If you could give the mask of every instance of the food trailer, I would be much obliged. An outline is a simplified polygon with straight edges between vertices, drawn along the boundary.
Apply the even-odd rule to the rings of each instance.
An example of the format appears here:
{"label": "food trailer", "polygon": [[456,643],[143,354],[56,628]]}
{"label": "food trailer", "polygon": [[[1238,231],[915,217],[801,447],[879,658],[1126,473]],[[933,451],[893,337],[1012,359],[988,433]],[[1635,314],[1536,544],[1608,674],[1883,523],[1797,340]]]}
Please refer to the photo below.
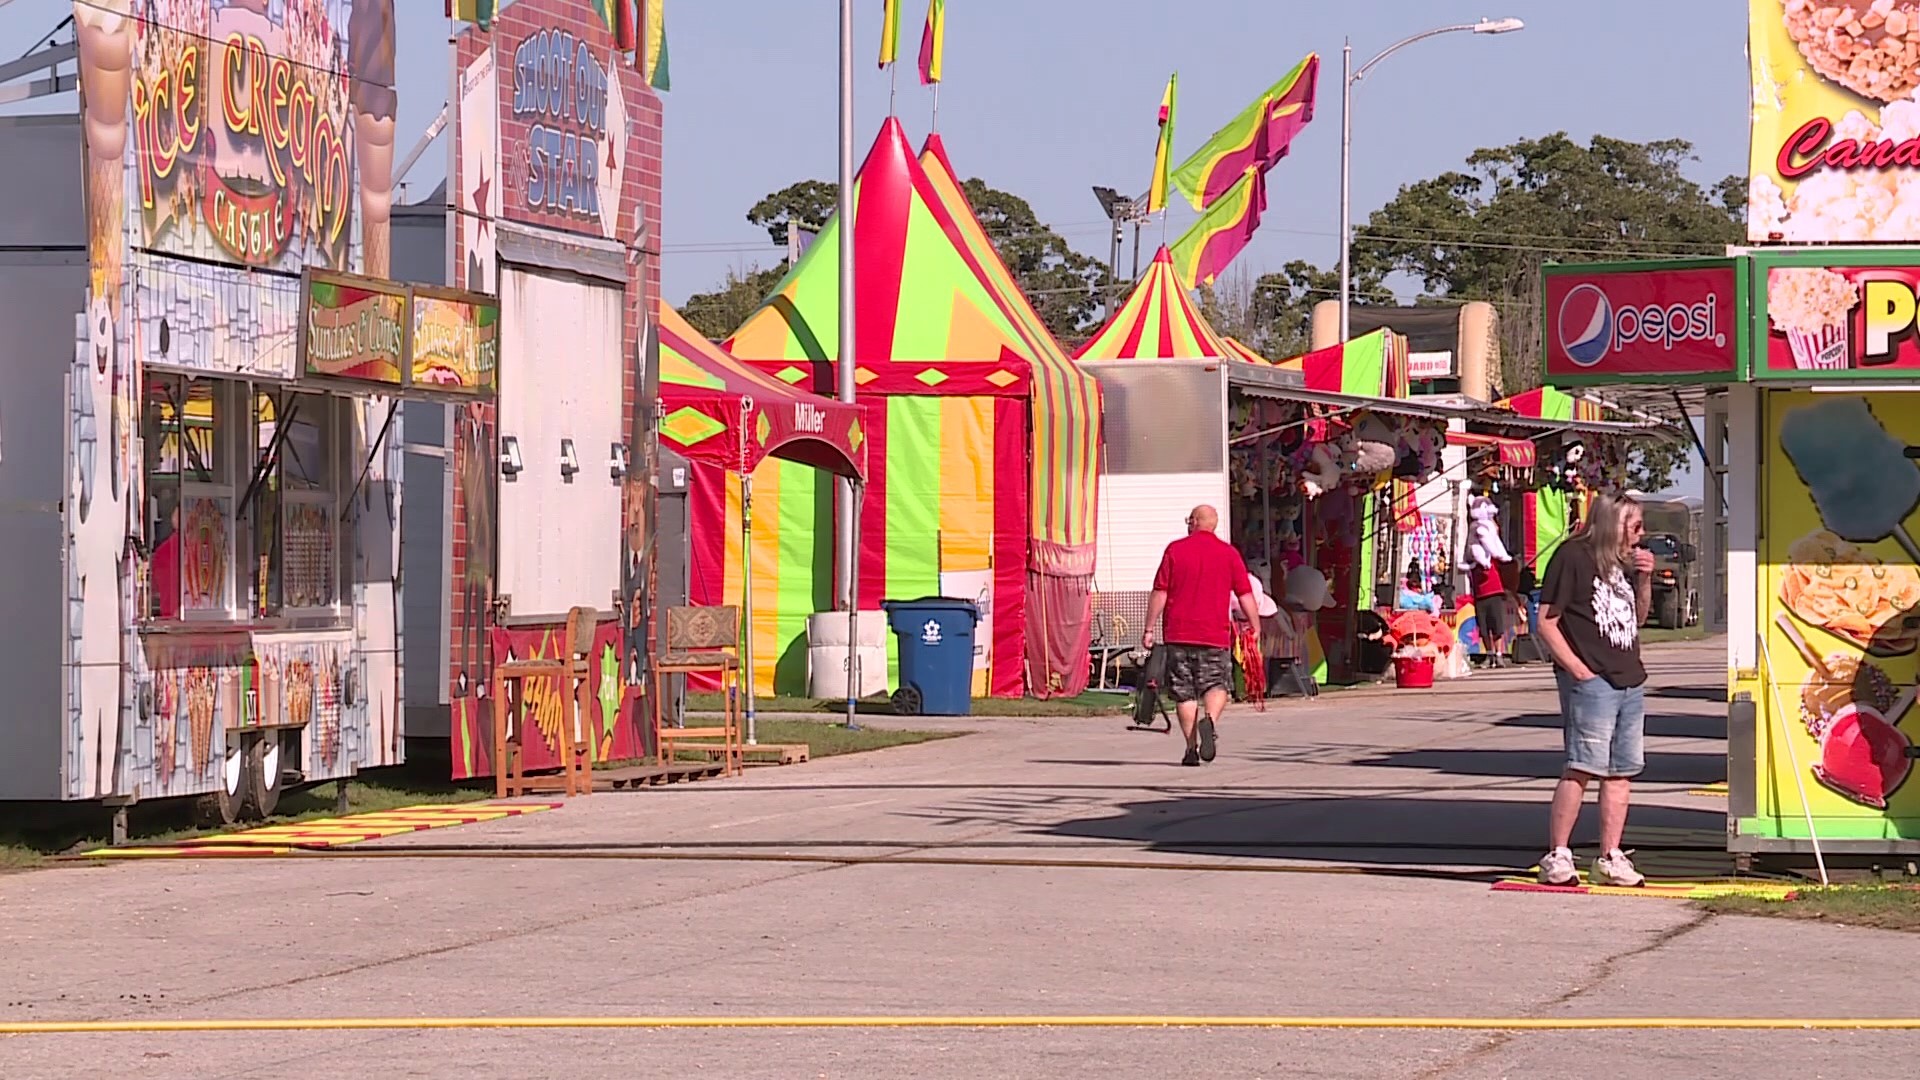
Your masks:
{"label": "food trailer", "polygon": [[1920,854],[1920,786],[1907,783],[1914,755],[1910,723],[1920,647],[1920,552],[1907,528],[1920,496],[1920,342],[1914,335],[1920,256],[1908,249],[1755,250],[1720,260],[1553,267],[1545,274],[1548,378],[1561,385],[1701,390],[1706,431],[1700,449],[1708,467],[1703,556],[1708,568],[1724,567],[1729,712],[1728,845],[1741,858],[1813,854],[1887,856]]}
{"label": "food trailer", "polygon": [[35,212],[9,215],[0,290],[9,339],[0,349],[0,394],[8,414],[0,448],[1,674],[9,692],[0,799],[101,801],[122,808],[138,800],[196,795],[217,821],[271,813],[284,785],[342,778],[401,760],[397,400],[417,384],[414,295],[387,279],[394,52],[392,0],[289,0],[283,4],[174,2],[165,25],[138,17],[128,1],[75,4],[80,114],[0,121],[0,160],[7,190],[36,192]]}

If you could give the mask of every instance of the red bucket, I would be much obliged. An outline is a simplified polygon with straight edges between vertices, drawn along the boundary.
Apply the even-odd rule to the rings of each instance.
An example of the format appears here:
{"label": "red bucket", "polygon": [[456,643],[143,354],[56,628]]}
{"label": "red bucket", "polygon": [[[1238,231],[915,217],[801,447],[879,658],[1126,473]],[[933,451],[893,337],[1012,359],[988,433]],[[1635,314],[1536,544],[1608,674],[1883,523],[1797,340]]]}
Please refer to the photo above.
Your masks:
{"label": "red bucket", "polygon": [[1434,682],[1435,670],[1434,658],[1422,656],[1394,658],[1396,685],[1400,688],[1431,688]]}

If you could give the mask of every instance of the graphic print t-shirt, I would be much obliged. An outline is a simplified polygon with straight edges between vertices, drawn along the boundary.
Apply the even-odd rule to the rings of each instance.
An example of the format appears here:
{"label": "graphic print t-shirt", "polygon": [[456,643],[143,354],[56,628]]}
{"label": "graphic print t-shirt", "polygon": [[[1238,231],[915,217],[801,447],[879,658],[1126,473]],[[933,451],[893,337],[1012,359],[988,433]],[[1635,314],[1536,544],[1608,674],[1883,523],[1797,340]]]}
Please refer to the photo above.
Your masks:
{"label": "graphic print t-shirt", "polygon": [[1542,606],[1551,606],[1560,616],[1559,627],[1572,651],[1596,674],[1618,689],[1636,688],[1647,680],[1639,652],[1638,621],[1632,577],[1615,563],[1601,567],[1586,543],[1565,543],[1554,554],[1547,569],[1541,597]]}

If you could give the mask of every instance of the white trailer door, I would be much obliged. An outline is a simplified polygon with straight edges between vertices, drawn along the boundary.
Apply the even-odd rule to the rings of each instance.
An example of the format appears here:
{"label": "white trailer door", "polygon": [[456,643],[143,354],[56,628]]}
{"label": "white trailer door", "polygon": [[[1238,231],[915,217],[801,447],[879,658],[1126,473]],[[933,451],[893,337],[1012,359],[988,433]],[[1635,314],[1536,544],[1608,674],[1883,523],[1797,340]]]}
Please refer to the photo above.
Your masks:
{"label": "white trailer door", "polygon": [[[623,289],[613,284],[506,264],[501,275],[503,349],[498,428],[503,450],[508,439],[516,439],[523,469],[509,476],[503,469],[499,490],[499,591],[511,598],[510,617],[562,617],[574,605],[608,609],[620,585],[621,487],[607,469],[611,445],[621,442]],[[568,475],[563,469],[562,440],[571,440],[579,471]]]}

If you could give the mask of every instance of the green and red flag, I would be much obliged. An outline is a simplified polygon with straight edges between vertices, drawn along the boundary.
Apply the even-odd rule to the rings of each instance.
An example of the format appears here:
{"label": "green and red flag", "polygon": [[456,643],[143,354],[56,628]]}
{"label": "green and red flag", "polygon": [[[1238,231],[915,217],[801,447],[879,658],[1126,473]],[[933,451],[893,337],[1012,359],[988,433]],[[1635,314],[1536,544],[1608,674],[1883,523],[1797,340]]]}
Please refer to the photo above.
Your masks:
{"label": "green and red flag", "polygon": [[669,56],[664,27],[664,9],[666,0],[639,0],[644,6],[644,16],[639,20],[635,60],[644,80],[654,90],[663,92],[670,91]]}
{"label": "green and red flag", "polygon": [[1166,208],[1170,176],[1174,129],[1174,114],[1177,91],[1177,72],[1170,76],[1158,113],[1159,132],[1154,169],[1149,191],[1147,209],[1149,213],[1159,212]]}
{"label": "green and red flag", "polygon": [[609,34],[617,37],[620,18],[618,10],[627,0],[592,0],[592,5],[596,19],[602,22]]}
{"label": "green and red flag", "polygon": [[1221,129],[1173,173],[1172,182],[1198,210],[1205,210],[1237,184],[1248,167],[1257,167],[1264,173],[1289,152],[1291,139],[1313,118],[1319,61],[1317,54],[1310,54]]}
{"label": "green and red flag", "polygon": [[1256,164],[1247,166],[1239,180],[1211,203],[1197,220],[1170,248],[1175,267],[1183,285],[1189,289],[1212,284],[1219,274],[1247,245],[1258,226],[1266,205],[1264,175],[1261,168]]}
{"label": "green and red flag", "polygon": [[944,0],[930,0],[919,53],[920,82],[925,86],[941,82],[944,45]]}
{"label": "green and red flag", "polygon": [[884,0],[883,26],[879,59],[879,67],[884,68],[898,59],[900,28],[900,0]]}

